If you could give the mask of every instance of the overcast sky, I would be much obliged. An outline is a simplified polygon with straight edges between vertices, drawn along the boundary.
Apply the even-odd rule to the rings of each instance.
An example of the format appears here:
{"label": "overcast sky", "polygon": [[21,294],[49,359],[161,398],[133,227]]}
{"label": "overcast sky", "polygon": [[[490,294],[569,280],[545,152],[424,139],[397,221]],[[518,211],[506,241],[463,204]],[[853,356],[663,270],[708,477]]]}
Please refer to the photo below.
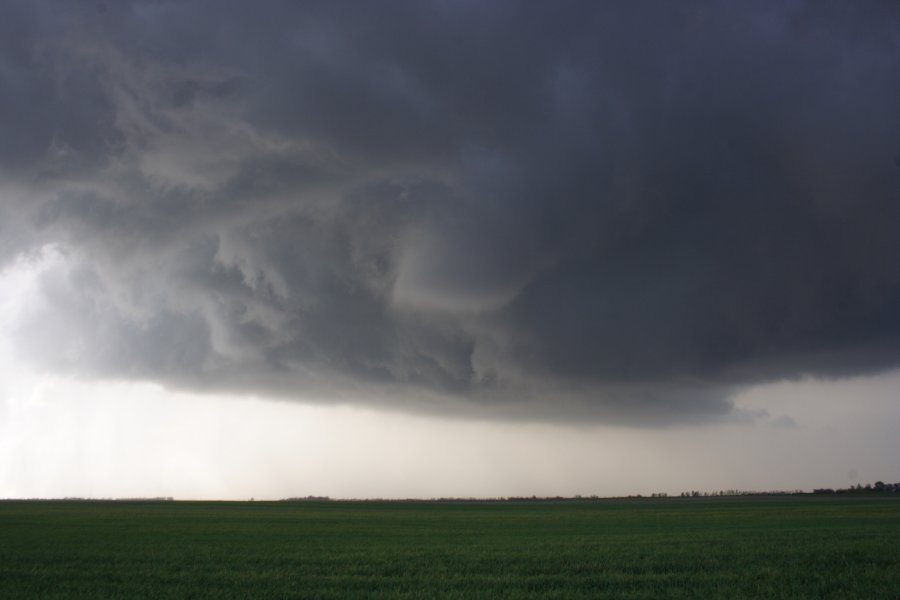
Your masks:
{"label": "overcast sky", "polygon": [[0,497],[65,495],[219,497],[622,494],[661,491],[833,487],[881,479],[899,482],[900,362],[900,5],[895,2],[567,2],[443,1],[315,2],[5,0],[0,15]]}

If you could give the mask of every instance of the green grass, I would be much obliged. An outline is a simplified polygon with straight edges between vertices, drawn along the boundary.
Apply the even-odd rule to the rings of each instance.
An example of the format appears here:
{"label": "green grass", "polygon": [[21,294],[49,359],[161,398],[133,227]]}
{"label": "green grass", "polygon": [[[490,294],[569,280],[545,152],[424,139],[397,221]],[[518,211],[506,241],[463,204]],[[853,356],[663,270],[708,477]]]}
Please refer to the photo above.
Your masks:
{"label": "green grass", "polygon": [[514,503],[388,503],[0,502],[0,598],[716,598],[900,598],[900,498],[886,495],[878,497],[810,497],[685,499]]}

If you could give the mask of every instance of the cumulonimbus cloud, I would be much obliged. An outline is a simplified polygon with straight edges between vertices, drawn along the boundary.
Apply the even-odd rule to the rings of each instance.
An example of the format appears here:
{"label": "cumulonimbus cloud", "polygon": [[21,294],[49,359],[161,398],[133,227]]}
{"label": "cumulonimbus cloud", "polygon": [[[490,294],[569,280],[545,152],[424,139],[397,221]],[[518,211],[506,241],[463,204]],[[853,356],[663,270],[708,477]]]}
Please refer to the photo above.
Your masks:
{"label": "cumulonimbus cloud", "polygon": [[341,2],[229,4],[201,2],[62,3],[8,2],[0,36],[0,195],[0,258],[6,261],[43,247],[57,255],[41,277],[40,300],[18,325],[19,352],[46,366],[91,376],[144,378],[192,388],[393,403],[416,409],[567,419],[582,415],[649,423],[715,418],[730,414],[729,392],[741,386],[800,375],[843,376],[900,365],[900,236],[900,112],[900,11],[890,3],[693,4],[567,2],[563,4],[387,2],[371,13]]}

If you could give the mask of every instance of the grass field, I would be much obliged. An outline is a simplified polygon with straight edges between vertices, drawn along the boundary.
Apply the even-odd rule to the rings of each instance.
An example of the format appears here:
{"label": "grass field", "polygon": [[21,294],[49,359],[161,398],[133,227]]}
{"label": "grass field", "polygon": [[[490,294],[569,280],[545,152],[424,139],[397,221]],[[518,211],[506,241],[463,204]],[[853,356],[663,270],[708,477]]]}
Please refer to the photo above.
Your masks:
{"label": "grass field", "polygon": [[100,502],[0,502],[0,598],[681,598],[900,598],[900,496],[871,497],[787,497],[614,500],[518,503],[453,503],[307,502],[290,503]]}

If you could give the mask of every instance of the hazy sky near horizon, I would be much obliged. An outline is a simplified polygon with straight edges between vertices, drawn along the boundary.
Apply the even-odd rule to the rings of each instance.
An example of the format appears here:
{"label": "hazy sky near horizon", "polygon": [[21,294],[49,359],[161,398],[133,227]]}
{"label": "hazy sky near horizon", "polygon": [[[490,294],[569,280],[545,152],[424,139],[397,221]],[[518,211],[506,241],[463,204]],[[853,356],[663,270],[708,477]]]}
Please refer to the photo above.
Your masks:
{"label": "hazy sky near horizon", "polygon": [[210,497],[551,495],[644,493],[690,489],[828,487],[900,478],[900,440],[891,430],[900,420],[900,148],[900,7],[895,2],[474,2],[468,1],[292,2],[8,0],[0,15],[0,497],[69,495]]}

